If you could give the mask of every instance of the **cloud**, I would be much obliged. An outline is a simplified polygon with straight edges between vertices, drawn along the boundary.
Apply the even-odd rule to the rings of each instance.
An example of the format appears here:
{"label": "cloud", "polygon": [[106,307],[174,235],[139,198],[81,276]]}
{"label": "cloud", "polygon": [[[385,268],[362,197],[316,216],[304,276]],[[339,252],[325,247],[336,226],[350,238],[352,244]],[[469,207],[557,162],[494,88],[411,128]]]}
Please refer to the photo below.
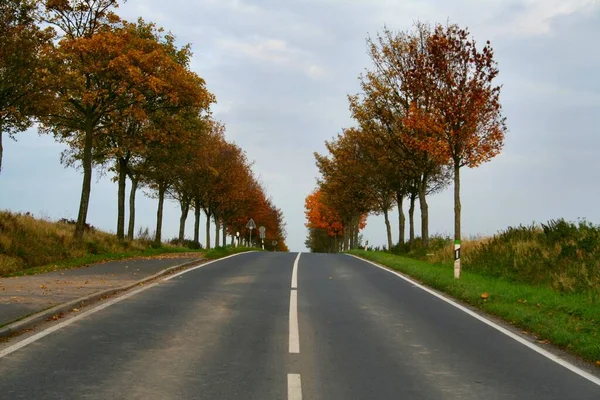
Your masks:
{"label": "cloud", "polygon": [[325,72],[324,68],[313,63],[314,56],[310,52],[291,47],[286,41],[279,39],[272,39],[256,37],[249,40],[242,40],[231,38],[222,39],[218,40],[218,44],[224,51],[236,53],[251,59],[257,60],[300,71],[309,77],[314,79],[322,77]]}
{"label": "cloud", "polygon": [[598,8],[600,4],[600,0],[524,0],[526,1],[515,2],[510,6],[504,6],[505,2],[497,1],[495,7],[499,12],[504,12],[506,16],[506,20],[493,24],[492,32],[496,36],[500,35],[517,36],[534,36],[551,34],[553,30],[553,23],[559,18],[579,13],[589,15],[593,14]]}

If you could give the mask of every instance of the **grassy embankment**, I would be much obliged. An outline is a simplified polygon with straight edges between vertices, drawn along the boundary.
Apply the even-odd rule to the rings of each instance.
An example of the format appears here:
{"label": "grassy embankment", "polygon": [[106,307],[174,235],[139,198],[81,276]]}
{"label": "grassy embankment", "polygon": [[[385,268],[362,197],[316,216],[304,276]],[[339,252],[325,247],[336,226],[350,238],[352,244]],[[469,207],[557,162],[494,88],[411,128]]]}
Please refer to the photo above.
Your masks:
{"label": "grassy embankment", "polygon": [[350,252],[404,273],[429,286],[503,319],[515,326],[536,336],[540,342],[550,342],[600,366],[600,228],[585,222],[574,224],[560,220],[551,222],[546,225],[511,228],[490,238],[464,242],[462,251],[463,271],[460,280],[453,279],[453,246],[451,240],[436,238],[427,250],[413,246],[395,250],[401,254],[356,250]]}
{"label": "grassy embankment", "polygon": [[37,219],[29,215],[17,214],[5,211],[0,211],[0,276],[29,275],[77,267],[99,262],[136,257],[150,257],[173,253],[199,252],[200,250],[178,247],[171,245],[164,245],[158,248],[153,247],[150,238],[144,238],[128,242],[120,242],[116,236],[93,228],[86,230],[83,243],[76,243],[73,239],[74,225],[66,221],[62,222],[53,222],[42,219]]}

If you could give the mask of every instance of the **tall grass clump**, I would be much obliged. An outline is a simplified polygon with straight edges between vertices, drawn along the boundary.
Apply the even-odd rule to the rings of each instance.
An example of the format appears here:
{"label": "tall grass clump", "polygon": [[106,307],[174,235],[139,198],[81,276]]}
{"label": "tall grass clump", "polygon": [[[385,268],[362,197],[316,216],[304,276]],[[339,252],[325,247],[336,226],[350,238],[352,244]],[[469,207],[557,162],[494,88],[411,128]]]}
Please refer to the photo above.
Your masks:
{"label": "tall grass clump", "polygon": [[[577,291],[600,290],[600,227],[583,220],[576,223],[557,218],[544,224],[533,224],[526,226],[510,227],[489,238],[463,242],[461,251],[464,268],[469,271],[490,276],[507,278],[513,281],[549,286],[560,291]],[[421,258],[433,263],[450,264],[453,260],[453,246],[451,242],[441,248],[430,249],[430,256]]]}
{"label": "tall grass clump", "polygon": [[52,264],[70,262],[71,267],[99,261],[105,259],[115,259],[149,253],[155,254],[181,250],[173,247],[151,250],[151,240],[143,235],[139,240],[129,241],[119,241],[116,235],[98,230],[91,226],[86,226],[83,242],[79,243],[73,239],[75,226],[75,221],[63,219],[57,222],[53,222],[47,219],[36,219],[30,213],[22,214],[5,211],[0,211],[0,276],[24,272]]}

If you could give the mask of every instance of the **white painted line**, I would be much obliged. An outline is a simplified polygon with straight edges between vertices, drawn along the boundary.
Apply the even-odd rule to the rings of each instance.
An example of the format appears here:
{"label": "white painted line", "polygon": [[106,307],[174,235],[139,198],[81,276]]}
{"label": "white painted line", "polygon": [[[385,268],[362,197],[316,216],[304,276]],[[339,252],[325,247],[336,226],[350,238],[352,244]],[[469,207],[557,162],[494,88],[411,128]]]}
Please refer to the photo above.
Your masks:
{"label": "white painted line", "polygon": [[[95,313],[151,288],[158,285],[158,283],[154,283],[125,294],[82,313],[74,317],[52,326],[42,331],[16,343],[0,351],[0,358],[10,354],[56,331]],[[228,258],[249,252],[239,253],[205,263],[170,276],[162,280],[163,282],[191,271]]]}
{"label": "white painted line", "polygon": [[291,288],[294,289],[296,289],[298,285],[297,282],[297,280],[298,266],[301,253],[299,252],[294,262],[292,274]]}
{"label": "white painted line", "polygon": [[290,299],[289,325],[289,353],[299,353],[299,331],[298,326],[297,303],[297,290],[291,290]]}
{"label": "white painted line", "polygon": [[233,257],[244,254],[255,252],[256,251],[247,251],[249,252],[244,252],[238,253],[231,255],[218,259],[208,262],[200,264],[200,265],[190,268],[178,273],[172,275],[164,279],[164,281],[167,281],[184,274],[192,271],[206,266],[214,263],[220,261]]}
{"label": "white painted line", "polygon": [[55,325],[29,337],[1,351],[0,352],[0,358],[12,353],[46,336],[62,328],[72,324],[88,316],[126,299],[151,288],[159,284],[155,283],[141,288],[109,301],[69,319]]}
{"label": "white painted line", "polygon": [[582,377],[599,386],[600,386],[600,378],[597,377],[581,369],[565,360],[526,340],[518,335],[486,318],[474,312],[452,300],[422,285],[411,279],[406,277],[399,273],[386,268],[368,260],[363,259],[353,255],[349,255],[374,266],[397,276],[404,280],[451,305],[482,322],[504,334],[534,351],[551,360]]}
{"label": "white painted line", "polygon": [[288,374],[288,400],[302,400],[301,377],[299,374]]}

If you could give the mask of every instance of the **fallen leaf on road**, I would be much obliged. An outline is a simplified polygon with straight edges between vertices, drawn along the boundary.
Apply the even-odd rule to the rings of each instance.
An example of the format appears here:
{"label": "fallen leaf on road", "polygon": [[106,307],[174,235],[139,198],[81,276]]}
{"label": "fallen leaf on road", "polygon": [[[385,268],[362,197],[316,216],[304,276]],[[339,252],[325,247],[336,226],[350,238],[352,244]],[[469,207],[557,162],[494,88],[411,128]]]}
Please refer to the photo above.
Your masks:
{"label": "fallen leaf on road", "polygon": [[39,286],[41,287],[39,288],[43,289],[47,289],[47,286],[43,284]]}
{"label": "fallen leaf on road", "polygon": [[80,310],[77,308],[73,308],[72,310],[73,312],[77,312]]}
{"label": "fallen leaf on road", "polygon": [[48,319],[48,321],[52,320],[55,321],[59,319],[64,317],[64,313],[61,312],[61,313],[53,315],[53,316]]}

